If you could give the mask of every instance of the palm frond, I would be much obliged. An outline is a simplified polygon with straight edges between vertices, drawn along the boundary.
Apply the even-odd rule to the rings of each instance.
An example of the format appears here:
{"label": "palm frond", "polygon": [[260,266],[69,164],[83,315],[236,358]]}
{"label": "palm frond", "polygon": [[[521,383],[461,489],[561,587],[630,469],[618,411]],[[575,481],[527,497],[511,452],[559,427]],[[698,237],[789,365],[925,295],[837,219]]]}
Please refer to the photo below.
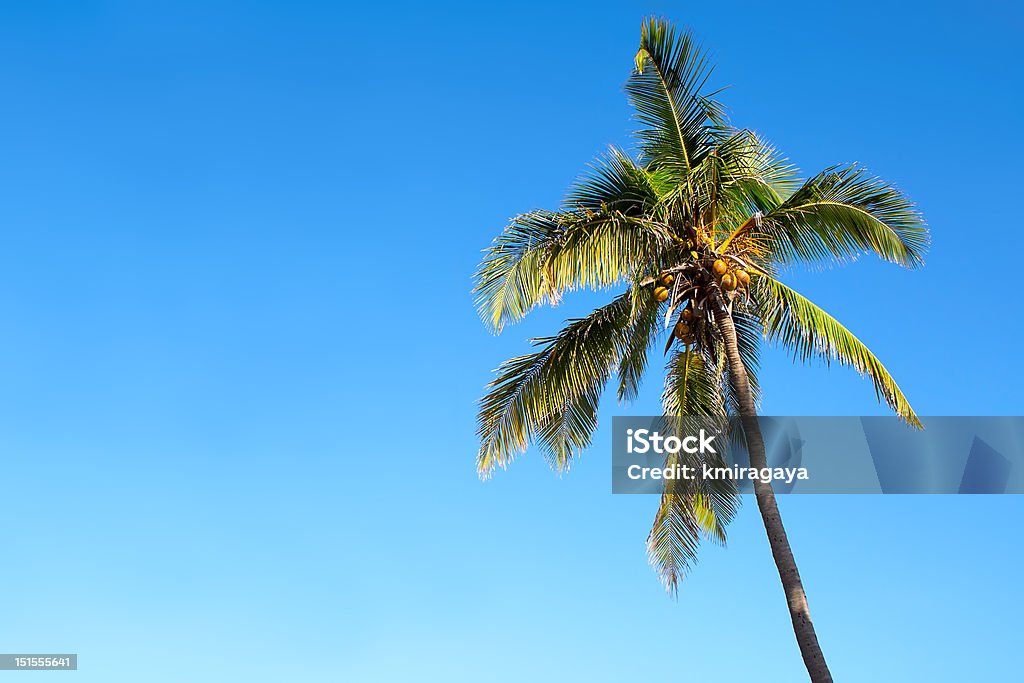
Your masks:
{"label": "palm frond", "polygon": [[659,262],[663,252],[673,244],[674,237],[667,226],[643,217],[626,215],[611,209],[596,212],[585,209],[576,211],[533,211],[516,217],[487,250],[475,276],[476,304],[481,317],[494,333],[500,332],[506,324],[517,322],[538,305],[557,302],[562,293],[582,288],[603,288],[630,281],[636,272]]}
{"label": "palm frond", "polygon": [[593,212],[606,211],[618,211],[626,215],[652,215],[662,194],[674,187],[666,174],[651,171],[639,165],[620,149],[612,147],[608,152],[591,163],[588,172],[578,179],[569,192],[564,203],[567,210],[585,209]]}
{"label": "palm frond", "polygon": [[675,594],[680,583],[697,560],[698,549],[702,537],[707,537],[720,544],[726,543],[726,528],[735,516],[741,500],[731,479],[694,481],[680,480],[667,481],[646,543],[648,559],[669,592]]}
{"label": "palm frond", "polygon": [[558,212],[535,211],[517,216],[485,252],[484,257],[474,276],[477,309],[482,319],[494,333],[499,333],[505,325],[519,321],[534,307],[551,301],[551,291],[544,280],[544,265],[562,230]]}
{"label": "palm frond", "polygon": [[714,147],[692,171],[692,191],[702,211],[714,217],[713,227],[717,242],[757,211],[763,211],[778,206],[796,187],[794,167],[772,147],[748,130],[726,130],[716,134],[717,141]]}
{"label": "palm frond", "polygon": [[[740,500],[731,480],[708,480],[696,479],[667,480],[653,525],[647,540],[648,559],[669,592],[675,593],[679,583],[696,560],[698,547],[703,535],[723,544],[726,539],[725,527],[734,518]],[[666,416],[675,429],[689,418],[712,418],[724,425],[726,413],[721,386],[721,377],[702,355],[693,350],[676,352],[669,360],[662,406]],[[679,455],[669,458],[669,465],[676,464],[676,459],[686,458],[678,464],[700,465],[700,456]]]}
{"label": "palm frond", "polygon": [[[659,333],[660,305],[652,296],[631,297],[631,305],[634,309],[627,329],[618,368],[619,383],[617,393],[618,400],[622,402],[632,401],[637,397],[641,381],[648,364],[648,351]],[[641,288],[633,287],[630,292],[636,292]]]}
{"label": "palm frond", "polygon": [[710,97],[702,93],[711,70],[708,60],[689,33],[677,33],[674,27],[663,19],[651,18],[642,25],[640,46],[636,56],[635,70],[626,85],[626,90],[641,125],[638,135],[642,157],[650,169],[668,169],[679,179],[684,179],[692,167],[706,152],[711,145],[713,127],[724,121],[722,107]]}
{"label": "palm frond", "polygon": [[555,292],[560,293],[583,288],[601,289],[634,281],[638,273],[656,272],[666,251],[672,247],[676,238],[668,226],[657,221],[642,217],[630,216],[614,210],[598,212],[563,213],[563,230],[544,263],[544,276]]}
{"label": "palm frond", "polygon": [[691,566],[696,562],[702,531],[701,519],[707,520],[710,516],[709,511],[710,507],[703,497],[683,493],[665,492],[662,496],[647,542],[648,559],[669,592],[674,593]]}
{"label": "palm frond", "polygon": [[760,233],[772,246],[775,258],[782,263],[795,261],[812,262],[828,259],[849,260],[863,253],[874,252],[885,260],[910,268],[921,266],[929,244],[929,235],[921,215],[907,197],[891,185],[855,166],[835,166],[810,179],[781,205],[765,215]]}
{"label": "palm frond", "polygon": [[817,356],[827,364],[832,361],[851,367],[872,379],[878,399],[885,401],[902,419],[913,426],[920,427],[921,423],[900,388],[883,365],[861,341],[829,314],[795,291],[771,277],[758,277],[753,281],[756,285],[756,295],[761,307],[761,319],[767,339],[783,344],[791,349],[795,359],[804,362]]}
{"label": "palm frond", "polygon": [[714,368],[710,367],[702,355],[692,349],[687,351],[677,351],[670,358],[667,365],[665,384],[662,396],[664,415],[672,417],[722,417],[726,415],[719,384]]}
{"label": "palm frond", "polygon": [[500,366],[481,403],[478,416],[480,445],[477,462],[479,473],[486,478],[497,466],[505,467],[537,437],[553,466],[561,471],[567,468],[573,455],[588,444],[597,423],[597,405],[602,391],[617,363],[628,338],[626,333],[631,304],[628,292],[583,318],[571,321],[557,336],[535,340],[539,351],[508,360]]}

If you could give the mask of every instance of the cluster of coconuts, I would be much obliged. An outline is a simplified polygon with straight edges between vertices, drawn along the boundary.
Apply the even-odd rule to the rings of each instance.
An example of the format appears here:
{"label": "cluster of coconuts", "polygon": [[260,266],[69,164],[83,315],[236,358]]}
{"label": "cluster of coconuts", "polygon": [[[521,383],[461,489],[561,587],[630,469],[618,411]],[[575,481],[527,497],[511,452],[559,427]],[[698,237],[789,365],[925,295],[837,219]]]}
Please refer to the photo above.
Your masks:
{"label": "cluster of coconuts", "polygon": [[673,330],[673,335],[683,343],[690,346],[694,342],[693,331],[693,323],[695,315],[691,305],[689,304],[681,311],[680,319],[676,324]]}
{"label": "cluster of coconuts", "polygon": [[652,292],[658,302],[665,302],[669,297],[669,292],[668,288],[674,281],[674,277],[671,273],[667,273],[660,276],[657,285]]}
{"label": "cluster of coconuts", "polygon": [[750,274],[741,268],[732,268],[725,260],[719,259],[714,262],[712,267],[713,271],[718,278],[723,289],[727,291],[732,291],[737,289],[737,287],[748,288],[750,281]]}

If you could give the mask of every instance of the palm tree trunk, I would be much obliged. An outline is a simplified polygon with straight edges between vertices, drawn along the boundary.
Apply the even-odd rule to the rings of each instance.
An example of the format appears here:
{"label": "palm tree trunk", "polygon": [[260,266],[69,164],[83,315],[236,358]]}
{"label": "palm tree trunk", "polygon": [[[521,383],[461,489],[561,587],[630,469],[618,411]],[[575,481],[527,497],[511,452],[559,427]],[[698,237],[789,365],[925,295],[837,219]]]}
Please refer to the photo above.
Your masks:
{"label": "palm tree trunk", "polygon": [[[773,490],[770,484],[754,479],[754,489],[756,498],[787,600],[793,627],[803,660],[813,683],[829,683],[833,680],[818,642],[809,612],[809,608],[796,563],[782,521]],[[740,415],[748,449],[751,467],[759,468],[767,467],[765,447],[746,370],[739,352],[736,333],[731,314],[723,300],[719,297],[715,306],[716,321],[723,334],[731,381],[739,403]]]}

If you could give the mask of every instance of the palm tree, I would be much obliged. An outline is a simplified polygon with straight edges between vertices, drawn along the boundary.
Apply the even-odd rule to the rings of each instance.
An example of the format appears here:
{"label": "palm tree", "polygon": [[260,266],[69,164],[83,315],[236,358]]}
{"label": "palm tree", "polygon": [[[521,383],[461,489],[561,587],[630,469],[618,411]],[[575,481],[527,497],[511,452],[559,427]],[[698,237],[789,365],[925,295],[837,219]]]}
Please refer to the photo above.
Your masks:
{"label": "palm tree", "polygon": [[[556,336],[535,340],[535,351],[502,363],[480,404],[478,470],[484,478],[536,442],[557,470],[567,470],[575,454],[588,446],[595,430],[600,396],[615,374],[619,400],[633,400],[648,364],[648,353],[665,329],[673,328],[665,348],[668,359],[662,400],[666,416],[738,416],[752,467],[766,467],[765,447],[757,420],[759,346],[763,340],[788,347],[797,361],[819,358],[851,367],[872,379],[877,396],[909,424],[921,426],[901,389],[871,351],[833,317],[779,280],[780,269],[832,260],[849,261],[868,251],[907,268],[920,266],[929,241],[923,221],[904,194],[857,166],[834,166],[801,183],[793,166],[753,132],[730,127],[714,94],[705,92],[710,66],[691,36],[654,17],[644,22],[634,70],[625,87],[639,123],[636,159],[613,147],[577,182],[558,211],[535,210],[515,217],[486,252],[475,278],[480,315],[495,333],[541,304],[557,304],[563,294],[580,288],[626,290],[584,318],[571,320]],[[725,542],[725,528],[737,509],[736,489],[677,483],[665,489],[647,542],[650,560],[671,593],[694,561],[701,537]],[[783,586],[799,648],[812,681],[832,681],[812,624],[804,589],[770,484],[755,481],[755,496]]]}

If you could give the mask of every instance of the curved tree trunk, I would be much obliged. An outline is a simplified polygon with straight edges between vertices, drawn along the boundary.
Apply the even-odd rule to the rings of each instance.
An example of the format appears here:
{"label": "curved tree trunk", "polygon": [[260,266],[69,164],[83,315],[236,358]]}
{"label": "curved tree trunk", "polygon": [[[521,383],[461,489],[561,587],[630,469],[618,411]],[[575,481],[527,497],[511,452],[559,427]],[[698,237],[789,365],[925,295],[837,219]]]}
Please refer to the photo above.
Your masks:
{"label": "curved tree trunk", "polygon": [[[810,678],[814,683],[829,683],[833,680],[818,642],[810,616],[807,600],[771,485],[754,479],[754,489],[756,498],[787,600],[795,635]],[[715,305],[715,317],[723,336],[732,384],[738,400],[751,466],[755,468],[767,467],[765,447],[746,370],[739,352],[736,333],[731,314],[720,297]]]}

